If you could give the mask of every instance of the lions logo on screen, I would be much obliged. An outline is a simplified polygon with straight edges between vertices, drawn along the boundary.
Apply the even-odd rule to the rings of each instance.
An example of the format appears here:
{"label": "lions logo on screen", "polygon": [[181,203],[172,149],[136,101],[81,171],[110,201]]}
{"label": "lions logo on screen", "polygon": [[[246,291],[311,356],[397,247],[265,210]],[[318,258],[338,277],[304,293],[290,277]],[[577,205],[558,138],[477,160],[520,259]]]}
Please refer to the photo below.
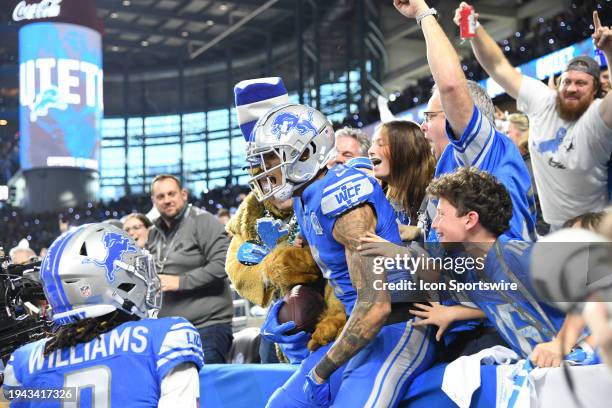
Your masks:
{"label": "lions logo on screen", "polygon": [[40,117],[47,116],[50,108],[53,108],[61,110],[66,110],[68,106],[67,104],[61,96],[59,89],[55,86],[50,86],[38,94],[33,102],[30,106],[30,121],[35,122],[39,116]]}
{"label": "lions logo on screen", "polygon": [[281,113],[275,117],[271,126],[271,133],[279,140],[284,135],[290,132],[295,128],[301,136],[304,136],[311,132],[314,138],[318,133],[318,131],[312,123],[314,111],[309,109],[307,119],[302,119],[296,115],[288,112]]}
{"label": "lions logo on screen", "polygon": [[115,278],[115,274],[119,266],[115,265],[114,260],[121,259],[126,252],[137,252],[136,246],[130,242],[128,238],[119,234],[111,232],[106,232],[103,237],[103,243],[106,250],[105,256],[102,260],[98,260],[90,258],[85,259],[82,263],[93,263],[97,266],[105,269],[107,278],[109,282],[113,282]]}

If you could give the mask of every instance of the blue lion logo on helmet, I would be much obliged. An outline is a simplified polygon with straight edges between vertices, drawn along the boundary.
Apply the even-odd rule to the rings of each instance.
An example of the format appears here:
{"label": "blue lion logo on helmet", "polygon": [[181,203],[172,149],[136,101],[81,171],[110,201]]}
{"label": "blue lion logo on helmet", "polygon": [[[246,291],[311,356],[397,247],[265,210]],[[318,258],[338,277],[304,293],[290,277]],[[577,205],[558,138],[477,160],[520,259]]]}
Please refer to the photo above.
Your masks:
{"label": "blue lion logo on helmet", "polygon": [[290,132],[295,128],[301,136],[305,136],[309,133],[312,133],[313,137],[317,135],[318,129],[314,126],[312,122],[314,111],[309,109],[307,119],[300,119],[300,117],[292,113],[286,112],[281,113],[274,117],[271,127],[271,133],[279,140],[284,135]]}
{"label": "blue lion logo on helmet", "polygon": [[87,263],[93,263],[97,266],[105,269],[107,278],[109,282],[113,282],[115,278],[115,274],[120,267],[115,265],[115,260],[121,260],[124,254],[128,252],[137,252],[136,246],[130,242],[130,239],[120,234],[111,232],[105,232],[103,238],[103,243],[106,250],[106,256],[101,260],[99,260],[88,258],[82,262]]}

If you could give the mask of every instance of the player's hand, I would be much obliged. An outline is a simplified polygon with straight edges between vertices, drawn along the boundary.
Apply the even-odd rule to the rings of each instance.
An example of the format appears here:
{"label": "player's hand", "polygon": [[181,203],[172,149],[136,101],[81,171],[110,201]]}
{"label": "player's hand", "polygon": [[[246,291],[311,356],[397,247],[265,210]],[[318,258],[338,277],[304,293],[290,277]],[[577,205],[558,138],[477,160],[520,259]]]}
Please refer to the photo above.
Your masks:
{"label": "player's hand", "polygon": [[606,26],[602,26],[601,22],[598,15],[598,11],[593,11],[593,21],[594,31],[592,35],[593,41],[596,47],[606,54],[606,57],[610,58],[612,55],[612,32],[611,28]]}
{"label": "player's hand", "polygon": [[179,288],[180,281],[180,277],[178,276],[172,275],[162,274],[160,275],[159,275],[161,282],[161,287],[162,291],[177,291]]}
{"label": "player's hand", "polygon": [[284,334],[288,331],[290,331],[296,327],[295,322],[291,321],[280,324],[278,321],[278,312],[284,303],[282,299],[272,304],[272,305],[261,328],[261,336],[270,341],[276,343],[299,344],[303,344],[305,349],[310,338],[310,334],[303,331],[290,335]]}
{"label": "player's hand", "polygon": [[443,334],[450,324],[454,322],[455,318],[451,308],[446,306],[441,305],[437,302],[430,302],[430,305],[416,303],[413,305],[419,309],[409,310],[412,314],[419,317],[424,320],[415,320],[413,323],[414,326],[434,325],[439,327],[436,333],[436,340],[440,341]]}
{"label": "player's hand", "polygon": [[[465,6],[469,6],[471,5],[465,2],[461,2],[457,9],[456,8],[455,13],[453,18],[453,22],[458,26],[460,26],[460,16],[461,8]],[[479,14],[475,12],[474,14],[474,18],[477,23],[479,15]]]}
{"label": "player's hand", "polygon": [[313,368],[306,377],[306,381],[303,388],[306,398],[309,403],[319,407],[328,407],[331,403],[331,394],[329,382],[323,380],[316,375]]}
{"label": "player's hand", "polygon": [[420,13],[428,9],[429,7],[424,0],[394,0],[393,3],[395,7],[400,13],[406,17],[410,18],[414,18]]}
{"label": "player's hand", "polygon": [[549,342],[541,343],[535,346],[529,358],[535,365],[541,368],[552,367],[559,367],[563,359],[563,355],[561,345],[559,341],[555,339]]}

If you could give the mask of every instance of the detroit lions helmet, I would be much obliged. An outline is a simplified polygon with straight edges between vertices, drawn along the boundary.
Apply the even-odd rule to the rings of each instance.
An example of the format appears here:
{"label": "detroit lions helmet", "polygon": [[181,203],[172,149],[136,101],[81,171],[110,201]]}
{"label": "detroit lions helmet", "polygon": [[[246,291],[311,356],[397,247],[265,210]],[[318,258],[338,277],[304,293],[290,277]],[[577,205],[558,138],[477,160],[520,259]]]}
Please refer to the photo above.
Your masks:
{"label": "detroit lions helmet", "polygon": [[[332,125],[322,113],[305,105],[293,104],[287,104],[273,108],[260,118],[256,124],[251,134],[250,142],[247,147],[247,160],[249,164],[251,177],[249,184],[260,202],[272,196],[281,201],[289,199],[295,190],[314,178],[335,153],[335,140]],[[280,168],[281,180],[277,180],[272,174]]]}
{"label": "detroit lions helmet", "polygon": [[156,272],[152,256],[148,252],[137,247],[133,240],[122,230],[109,224],[98,223],[85,225],[69,231],[57,238],[50,247],[41,265],[40,276],[46,296],[53,310],[53,320],[60,325],[69,324],[82,319],[101,316],[117,310],[142,318],[154,316],[161,307],[161,282]]}

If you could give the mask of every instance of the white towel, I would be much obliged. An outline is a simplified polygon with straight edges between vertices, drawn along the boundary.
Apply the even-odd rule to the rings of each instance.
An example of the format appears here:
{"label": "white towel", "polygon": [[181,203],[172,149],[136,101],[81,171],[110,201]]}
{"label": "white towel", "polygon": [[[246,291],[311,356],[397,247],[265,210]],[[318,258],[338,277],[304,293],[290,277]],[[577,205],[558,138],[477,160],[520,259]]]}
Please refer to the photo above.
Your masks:
{"label": "white towel", "polygon": [[456,403],[460,408],[467,408],[470,406],[472,395],[480,386],[480,366],[483,364],[487,365],[494,364],[506,364],[512,361],[518,360],[518,355],[512,350],[502,346],[496,346],[482,350],[476,354],[469,356],[463,356],[452,362],[445,369],[442,385],[442,389],[452,401]]}
{"label": "white towel", "polygon": [[521,360],[515,364],[497,368],[497,374],[496,407],[511,408],[534,408],[538,406],[537,401],[536,383],[549,369],[533,368],[532,363],[526,360]]}

